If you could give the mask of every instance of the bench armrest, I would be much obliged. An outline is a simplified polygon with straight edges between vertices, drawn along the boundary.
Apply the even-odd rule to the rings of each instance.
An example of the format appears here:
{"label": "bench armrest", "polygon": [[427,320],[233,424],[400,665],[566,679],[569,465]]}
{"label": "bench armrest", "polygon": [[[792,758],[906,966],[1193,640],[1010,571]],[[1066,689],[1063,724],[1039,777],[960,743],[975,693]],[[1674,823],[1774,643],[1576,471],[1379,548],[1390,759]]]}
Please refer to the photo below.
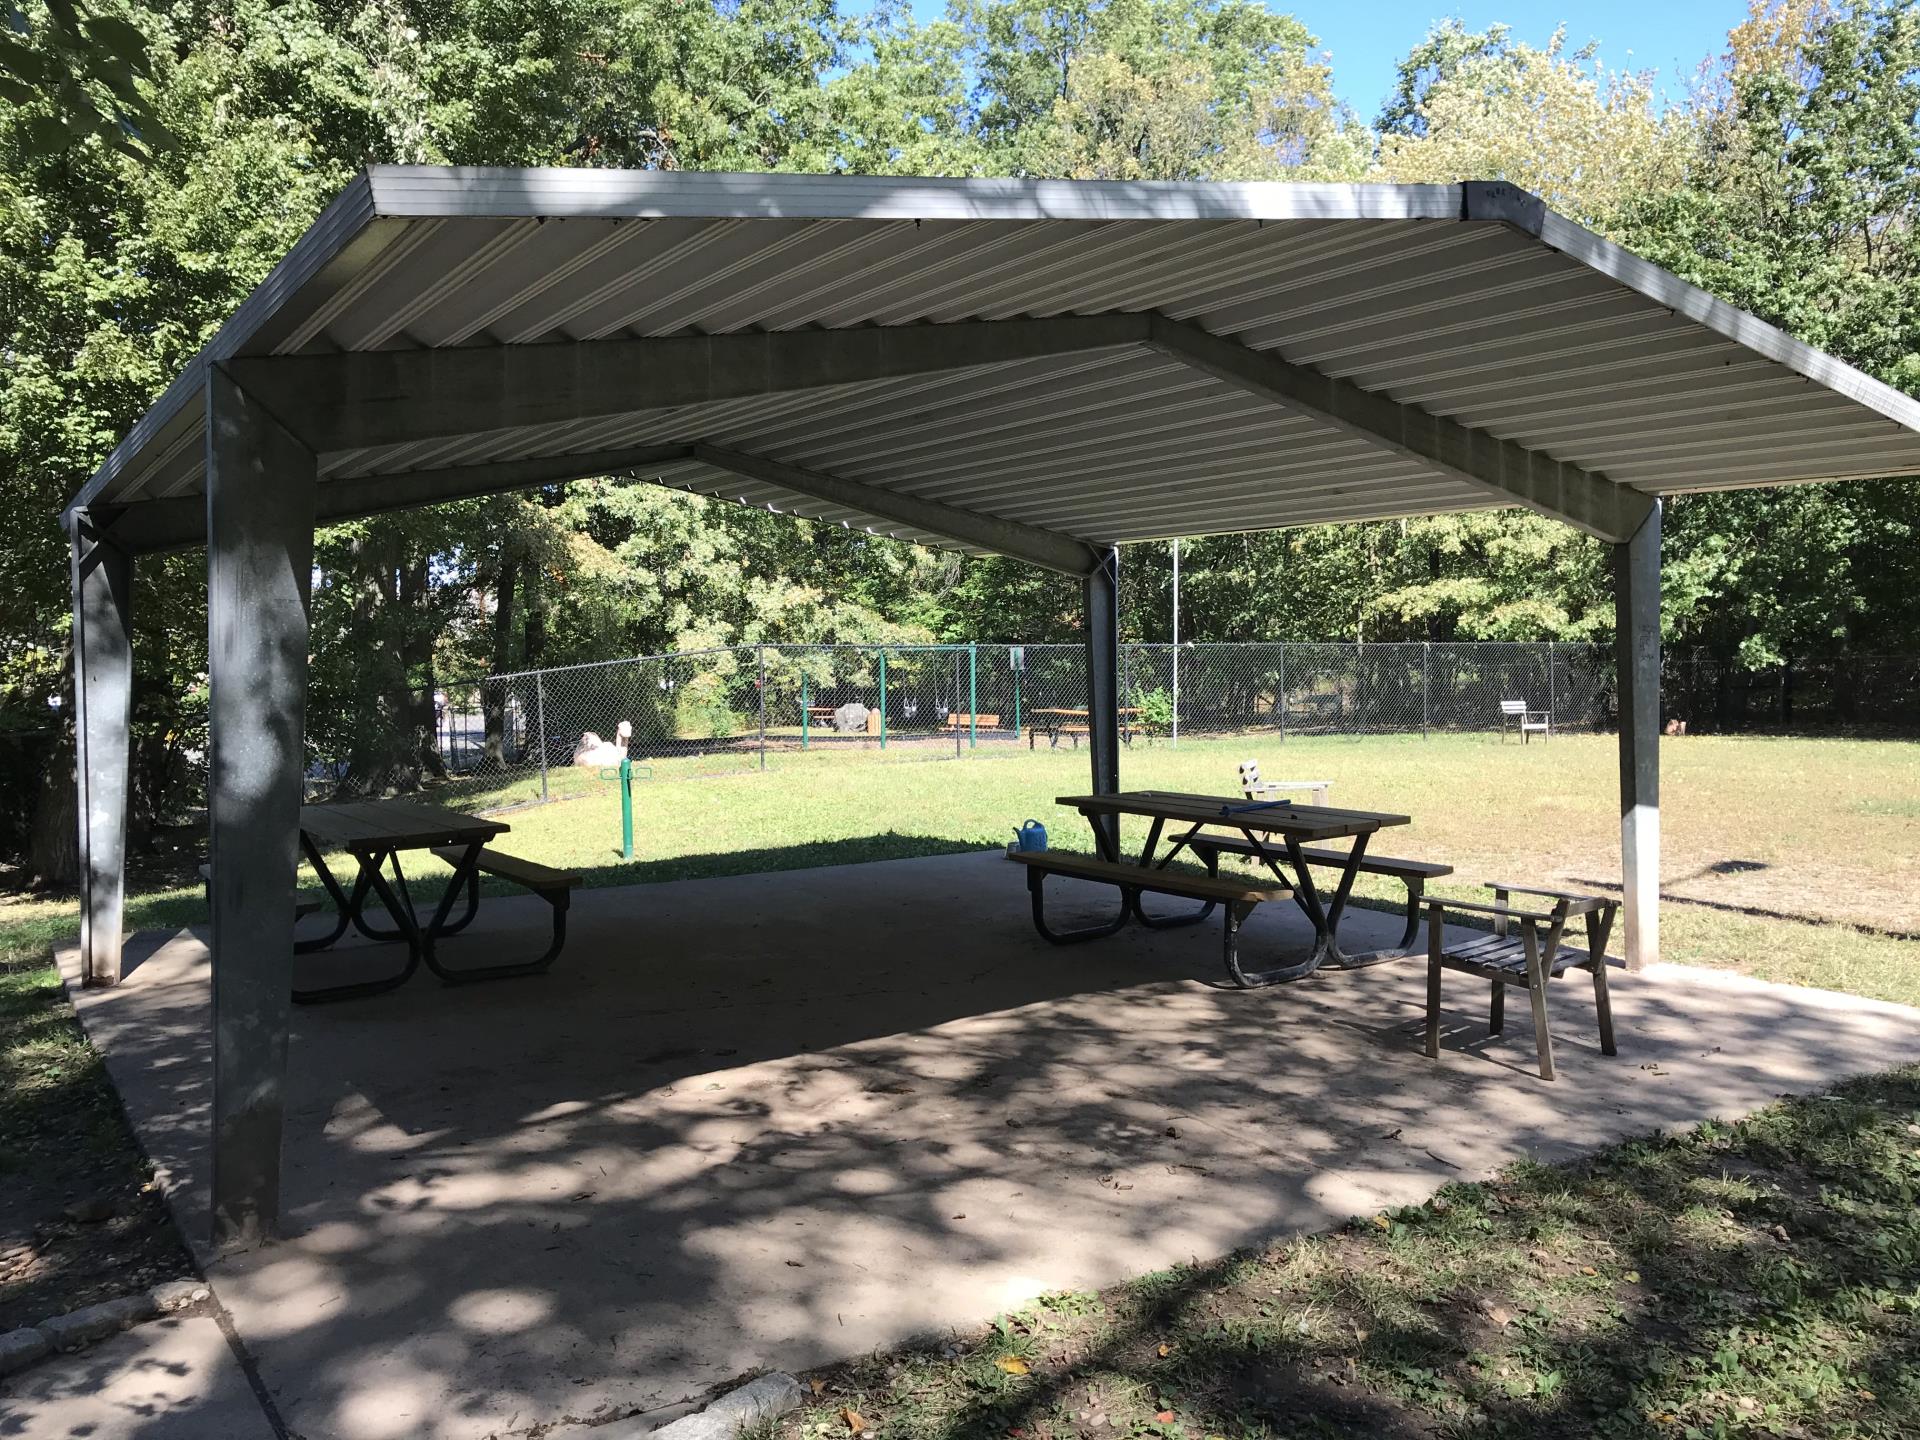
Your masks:
{"label": "bench armrest", "polygon": [[1551,924],[1557,917],[1554,913],[1519,909],[1515,907],[1452,899],[1430,898],[1424,902],[1429,911],[1455,910]]}
{"label": "bench armrest", "polygon": [[1544,887],[1527,886],[1505,882],[1483,882],[1490,891],[1537,896],[1568,902],[1568,915],[1581,915],[1611,906],[1618,907],[1621,902],[1617,898],[1573,892]]}

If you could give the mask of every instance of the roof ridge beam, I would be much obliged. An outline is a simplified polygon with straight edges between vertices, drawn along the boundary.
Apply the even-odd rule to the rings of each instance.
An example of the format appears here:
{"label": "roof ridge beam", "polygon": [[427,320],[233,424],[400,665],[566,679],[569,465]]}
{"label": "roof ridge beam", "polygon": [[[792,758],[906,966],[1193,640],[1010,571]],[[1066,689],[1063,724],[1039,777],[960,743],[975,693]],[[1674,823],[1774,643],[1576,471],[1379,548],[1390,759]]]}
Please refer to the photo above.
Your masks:
{"label": "roof ridge beam", "polygon": [[1060,532],[1016,522],[723,447],[697,443],[691,456],[703,464],[834,505],[1066,574],[1085,578],[1099,565],[1099,552],[1087,543]]}
{"label": "roof ridge beam", "polygon": [[630,413],[913,376],[1142,344],[1150,325],[1143,312],[812,330],[236,358],[225,363],[238,382],[263,401],[317,454],[468,436],[503,429],[568,423]]}
{"label": "roof ridge beam", "polygon": [[1654,505],[1654,497],[1584,469],[1343,380],[1154,312],[1146,344],[1216,378],[1390,452],[1417,460],[1431,469],[1466,482],[1508,504],[1524,506],[1615,544],[1631,537]]}

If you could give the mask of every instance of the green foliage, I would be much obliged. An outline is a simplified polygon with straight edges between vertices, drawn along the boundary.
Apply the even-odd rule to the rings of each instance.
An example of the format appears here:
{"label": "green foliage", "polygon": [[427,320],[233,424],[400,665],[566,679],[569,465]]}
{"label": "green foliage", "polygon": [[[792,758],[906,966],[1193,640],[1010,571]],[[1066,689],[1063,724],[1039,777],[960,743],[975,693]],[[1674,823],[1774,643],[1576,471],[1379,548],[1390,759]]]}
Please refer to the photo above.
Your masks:
{"label": "green foliage", "polygon": [[[361,165],[390,161],[1152,178],[1510,178],[1693,281],[1908,390],[1920,388],[1919,19],[1900,3],[1767,5],[1733,32],[1723,68],[1688,99],[1660,105],[1647,77],[1601,71],[1588,55],[1447,21],[1410,48],[1374,132],[1335,102],[1326,60],[1301,19],[1243,0],[953,0],[946,17],[921,24],[903,0],[851,17],[826,0],[453,0],[375,5],[322,0],[168,0],[149,6],[19,0],[0,53],[0,314],[8,337],[0,409],[0,730],[44,729],[68,667],[66,545],[52,517],[126,429]],[[762,641],[1057,640],[1078,633],[1078,587],[1009,561],[933,555],[872,536],[654,490],[599,481],[347,527],[320,537],[315,606],[313,736],[364,756],[363,784],[409,783],[432,773],[423,730],[435,685],[494,668]],[[1600,639],[1610,630],[1610,586],[1602,547],[1528,513],[1507,512],[1194,540],[1184,549],[1183,634],[1196,639]],[[1675,499],[1667,522],[1666,625],[1671,638],[1758,663],[1797,651],[1906,649],[1920,629],[1920,588],[1911,585],[1920,486],[1884,481]],[[142,562],[137,613],[139,805],[160,814],[191,799],[205,664],[201,561],[190,556]],[[1135,638],[1165,638],[1171,621],[1168,548],[1141,544],[1123,563],[1127,628]]]}
{"label": "green foliage", "polygon": [[153,65],[148,36],[129,14],[92,9],[69,0],[47,0],[31,7],[16,0],[0,12],[0,100],[17,109],[22,139],[31,154],[50,160],[89,140],[140,160],[173,142],[150,102]]}

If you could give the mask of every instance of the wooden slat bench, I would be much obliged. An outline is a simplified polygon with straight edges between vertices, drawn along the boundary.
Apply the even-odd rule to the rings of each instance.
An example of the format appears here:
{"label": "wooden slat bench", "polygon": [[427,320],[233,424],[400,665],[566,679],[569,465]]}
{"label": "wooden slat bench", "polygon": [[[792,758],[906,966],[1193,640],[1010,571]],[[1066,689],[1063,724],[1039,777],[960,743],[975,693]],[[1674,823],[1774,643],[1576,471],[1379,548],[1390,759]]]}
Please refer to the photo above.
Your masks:
{"label": "wooden slat bench", "polygon": [[964,731],[975,728],[982,730],[1001,728],[1001,717],[997,714],[978,714],[970,715],[966,713],[949,712],[946,722],[946,728],[950,731]]}
{"label": "wooden slat bench", "polygon": [[[1427,880],[1453,874],[1453,867],[1442,863],[1373,855],[1366,854],[1357,868],[1357,872],[1391,876],[1405,883],[1407,895],[1403,935],[1397,945],[1346,958],[1349,966],[1410,957],[1417,952],[1421,904]],[[1220,854],[1232,854],[1260,860],[1262,851],[1243,836],[1203,832],[1190,838],[1187,845],[1214,872]],[[1302,846],[1300,853],[1307,864],[1317,867],[1343,869],[1349,860],[1346,851]]]}
{"label": "wooden slat bench", "polygon": [[[1500,1034],[1504,1024],[1504,991],[1509,984],[1524,985],[1529,991],[1541,1077],[1553,1081],[1555,1073],[1545,1002],[1546,983],[1569,970],[1580,969],[1592,974],[1602,1054],[1616,1054],[1606,973],[1609,964],[1621,964],[1606,957],[1606,947],[1620,902],[1612,898],[1495,882],[1495,904],[1440,899],[1428,900],[1429,936],[1426,1054],[1438,1058],[1442,970],[1452,969],[1491,981],[1489,1035]],[[1445,915],[1449,910],[1494,917],[1494,932],[1451,941],[1445,936]],[[1585,916],[1586,949],[1562,944],[1568,920]],[[1509,903],[1512,892],[1552,900],[1551,909],[1519,909]]]}
{"label": "wooden slat bench", "polygon": [[[444,979],[455,981],[481,980],[539,973],[546,970],[564,947],[571,890],[581,884],[581,876],[483,847],[468,878],[470,907],[477,904],[478,876],[482,872],[518,885],[545,899],[552,908],[552,939],[549,948],[535,960],[459,970],[443,966],[436,967]],[[464,862],[468,852],[464,846],[434,847],[432,854],[457,868]]]}
{"label": "wooden slat bench", "polygon": [[[1214,875],[1199,875],[1066,853],[1009,851],[1009,858],[1026,867],[1035,927],[1043,937],[1058,945],[1099,938],[1117,932],[1131,915],[1150,927],[1166,928],[1200,922],[1218,905],[1224,913],[1224,959],[1230,976],[1243,985],[1249,983],[1238,962],[1237,938],[1240,925],[1260,902],[1290,899],[1293,892],[1285,886]],[[1044,881],[1050,875],[1112,885],[1121,892],[1119,915],[1109,923],[1062,932],[1050,928],[1045,919]],[[1171,917],[1150,916],[1140,906],[1141,893],[1159,894],[1201,901],[1198,911]]]}

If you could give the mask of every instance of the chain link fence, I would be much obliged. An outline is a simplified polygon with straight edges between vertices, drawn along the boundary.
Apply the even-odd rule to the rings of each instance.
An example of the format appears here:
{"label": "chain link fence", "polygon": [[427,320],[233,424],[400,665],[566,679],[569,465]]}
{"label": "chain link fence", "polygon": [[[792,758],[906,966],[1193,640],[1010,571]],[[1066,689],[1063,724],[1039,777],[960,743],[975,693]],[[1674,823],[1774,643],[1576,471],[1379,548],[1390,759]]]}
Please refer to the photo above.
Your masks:
{"label": "chain link fence", "polygon": [[[487,792],[495,803],[553,798],[606,780],[624,755],[646,776],[763,769],[793,755],[856,753],[875,762],[1081,749],[1088,731],[1085,650],[1078,644],[925,645],[744,646],[558,667],[441,685],[433,694],[426,770],[436,779]],[[1503,700],[1551,711],[1557,732],[1604,731],[1615,723],[1611,649],[1558,643],[1286,643],[1129,644],[1120,648],[1120,695],[1129,739],[1404,735],[1498,731]],[[1700,733],[1770,730],[1908,733],[1920,730],[1920,657],[1841,657],[1752,671],[1690,651],[1669,651],[1664,660],[1662,717]],[[372,793],[345,760],[326,759],[335,727],[309,724],[312,793]]]}
{"label": "chain link fence", "polygon": [[[622,757],[669,774],[767,767],[771,756],[855,751],[876,762],[1079,748],[1087,737],[1087,657],[1079,644],[745,646],[559,667],[443,685],[434,695],[434,745],[444,778],[545,799],[598,779]],[[1130,737],[1219,738],[1247,735],[1373,735],[1496,730],[1503,699],[1553,711],[1559,729],[1592,730],[1611,722],[1606,651],[1552,644],[1191,644],[1126,644],[1120,650],[1121,700]]]}

